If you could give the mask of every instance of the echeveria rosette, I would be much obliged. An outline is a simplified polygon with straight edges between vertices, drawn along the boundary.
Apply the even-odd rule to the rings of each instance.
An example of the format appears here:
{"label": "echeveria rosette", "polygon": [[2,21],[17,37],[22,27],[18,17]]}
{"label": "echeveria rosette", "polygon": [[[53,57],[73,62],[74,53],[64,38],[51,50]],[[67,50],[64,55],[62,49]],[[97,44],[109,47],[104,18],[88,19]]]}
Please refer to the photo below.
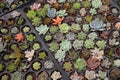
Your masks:
{"label": "echeveria rosette", "polygon": [[100,40],[96,42],[96,44],[100,49],[104,49],[106,46],[106,44],[107,42],[103,40]]}
{"label": "echeveria rosette", "polygon": [[74,22],[71,26],[71,30],[75,32],[77,32],[81,30],[80,25],[75,23]]}
{"label": "echeveria rosette", "polygon": [[92,7],[96,8],[100,8],[98,7],[102,6],[102,1],[100,0],[92,0]]}
{"label": "echeveria rosette", "polygon": [[60,44],[60,49],[61,49],[65,51],[69,51],[72,47],[71,42],[67,40],[63,40]]}
{"label": "echeveria rosette", "polygon": [[82,30],[85,32],[88,32],[90,28],[89,25],[90,24],[83,24]]}
{"label": "echeveria rosette", "polygon": [[82,32],[78,33],[77,39],[78,38],[80,40],[82,40],[86,39],[86,35],[87,37],[86,33]]}
{"label": "echeveria rosette", "polygon": [[88,34],[88,37],[93,40],[98,38],[98,36],[96,32],[92,32]]}
{"label": "echeveria rosette", "polygon": [[90,15],[94,15],[98,13],[97,12],[95,8],[91,8],[89,12],[92,14]]}
{"label": "echeveria rosette", "polygon": [[70,31],[70,26],[67,25],[69,24],[64,23],[60,25],[59,26],[60,32],[63,33],[68,33],[69,29]]}
{"label": "echeveria rosette", "polygon": [[46,33],[49,29],[50,28],[46,26],[48,25],[42,25],[44,24],[40,25],[39,27],[35,27],[35,28],[39,33],[40,34],[46,34]]}
{"label": "echeveria rosette", "polygon": [[19,71],[17,71],[12,74],[12,78],[10,79],[15,80],[23,80],[22,73]]}
{"label": "echeveria rosette", "polygon": [[100,61],[97,60],[97,58],[89,58],[87,61],[87,67],[91,69],[92,70],[94,70],[98,68],[100,64]]}
{"label": "echeveria rosette", "polygon": [[99,77],[104,80],[109,80],[107,76],[107,72],[105,72],[100,70],[99,69],[98,74],[95,75],[98,77]]}
{"label": "echeveria rosette", "polygon": [[32,47],[33,47],[33,50],[37,50],[40,49],[40,44],[36,42],[37,43],[34,43]]}
{"label": "echeveria rosette", "polygon": [[56,52],[59,48],[59,44],[56,42],[51,42],[49,45],[50,48],[49,48],[52,52]]}
{"label": "echeveria rosette", "polygon": [[67,40],[73,41],[72,40],[76,39],[76,37],[75,33],[71,32],[70,32],[67,34],[66,35]]}
{"label": "echeveria rosette", "polygon": [[66,55],[65,51],[64,51],[60,49],[60,51],[59,49],[55,55],[55,57],[59,62],[64,61],[65,55]]}
{"label": "echeveria rosette", "polygon": [[64,61],[63,68],[64,70],[68,72],[72,70],[73,68],[72,63],[69,61],[65,62]]}
{"label": "echeveria rosette", "polygon": [[101,31],[105,30],[106,24],[102,22],[104,21],[102,21],[98,18],[97,18],[91,22],[90,25],[91,31],[97,31],[95,30]]}
{"label": "echeveria rosette", "polygon": [[39,70],[41,67],[41,63],[36,61],[36,62],[33,63],[32,66],[34,70]]}
{"label": "echeveria rosette", "polygon": [[78,10],[80,9],[81,5],[79,2],[75,2],[73,5],[73,9]]}
{"label": "echeveria rosette", "polygon": [[66,13],[66,10],[59,10],[58,12],[57,10],[57,15],[61,17],[64,17],[68,15],[68,13]]}
{"label": "echeveria rosette", "polygon": [[88,48],[86,49],[90,48],[94,48],[95,43],[94,42],[92,39],[88,39],[84,41],[86,42],[84,44],[85,48]]}
{"label": "echeveria rosette", "polygon": [[34,34],[31,33],[27,35],[26,38],[27,40],[31,42],[35,40],[35,38],[36,38]]}
{"label": "echeveria rosette", "polygon": [[119,67],[120,67],[120,59],[116,59],[115,61],[114,59],[114,66]]}
{"label": "echeveria rosette", "polygon": [[92,71],[86,70],[85,74],[85,78],[89,79],[87,80],[92,80],[96,78],[96,76],[95,71]]}
{"label": "echeveria rosette", "polygon": [[81,40],[76,40],[73,42],[73,46],[75,50],[77,50],[82,49],[84,41],[83,40],[79,41]]}
{"label": "echeveria rosette", "polygon": [[74,65],[75,69],[81,70],[79,71],[85,70],[86,66],[86,61],[84,59],[80,58],[78,58],[75,63]]}
{"label": "echeveria rosette", "polygon": [[53,18],[56,16],[57,10],[54,8],[49,8],[47,14],[48,17]]}

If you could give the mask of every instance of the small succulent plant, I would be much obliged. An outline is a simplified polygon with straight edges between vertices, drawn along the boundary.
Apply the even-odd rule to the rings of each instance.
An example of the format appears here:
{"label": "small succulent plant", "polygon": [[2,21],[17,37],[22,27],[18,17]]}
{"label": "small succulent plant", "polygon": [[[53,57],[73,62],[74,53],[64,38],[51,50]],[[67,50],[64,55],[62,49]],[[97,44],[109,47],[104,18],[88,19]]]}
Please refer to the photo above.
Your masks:
{"label": "small succulent plant", "polygon": [[50,35],[45,35],[44,39],[45,39],[46,42],[52,40],[52,36]]}
{"label": "small succulent plant", "polygon": [[35,25],[33,26],[38,27],[41,23],[41,18],[35,17],[32,19],[32,25]]}
{"label": "small succulent plant", "polygon": [[31,75],[27,75],[26,80],[33,80],[33,76]]}
{"label": "small succulent plant", "polygon": [[25,23],[25,19],[23,18],[19,18],[17,22],[18,25],[23,25]]}
{"label": "small succulent plant", "polygon": [[9,58],[10,55],[9,54],[5,54],[3,57],[3,60],[7,61],[11,58]]}
{"label": "small succulent plant", "polygon": [[2,64],[4,63],[0,63],[0,72],[3,71],[3,70],[5,66]]}
{"label": "small succulent plant", "polygon": [[119,42],[115,39],[109,39],[109,45],[111,46],[115,46],[119,45]]}
{"label": "small succulent plant", "polygon": [[74,51],[69,51],[68,58],[69,56],[70,60],[73,60],[71,61],[76,60],[77,56],[78,58],[78,53]]}
{"label": "small succulent plant", "polygon": [[60,45],[60,49],[65,50],[63,51],[67,51],[71,49],[72,47],[71,42],[67,40],[65,40],[61,42]]}
{"label": "small succulent plant", "polygon": [[38,17],[45,18],[45,17],[47,14],[47,10],[45,8],[41,8],[37,11]]}
{"label": "small succulent plant", "polygon": [[84,32],[88,32],[90,28],[88,24],[84,24],[82,28],[82,29]]}
{"label": "small succulent plant", "polygon": [[84,46],[87,48],[94,48],[95,43],[94,42],[92,39],[89,39],[85,40]]}
{"label": "small succulent plant", "polygon": [[64,23],[60,25],[59,28],[61,33],[68,33],[69,29],[70,31],[70,26],[69,28],[68,24]]}
{"label": "small succulent plant", "polygon": [[96,18],[95,20],[90,23],[90,27],[92,31],[97,31],[95,30],[101,31],[105,29],[106,25],[106,24],[102,22],[99,18]]}
{"label": "small succulent plant", "polygon": [[16,70],[17,69],[17,65],[14,63],[9,63],[7,67],[7,70],[10,72],[12,72]]}
{"label": "small succulent plant", "polygon": [[78,58],[75,63],[74,66],[75,68],[81,71],[85,69],[86,67],[86,61],[84,59],[80,58]]}
{"label": "small succulent plant", "polygon": [[36,50],[40,49],[40,44],[38,43],[34,43],[33,45],[33,49]]}
{"label": "small succulent plant", "polygon": [[47,69],[53,69],[54,68],[54,64],[52,60],[47,60],[44,64],[44,68]]}
{"label": "small succulent plant", "polygon": [[53,34],[57,33],[59,28],[56,26],[51,26],[49,30],[51,34]]}
{"label": "small succulent plant", "polygon": [[66,36],[67,40],[74,40],[76,37],[75,33],[71,32],[69,32]]}
{"label": "small succulent plant", "polygon": [[100,49],[104,49],[106,46],[106,42],[104,40],[100,40],[96,42],[96,44]]}
{"label": "small succulent plant", "polygon": [[23,80],[22,73],[17,71],[13,73],[12,76],[12,80]]}
{"label": "small succulent plant", "polygon": [[65,71],[70,71],[74,68],[72,68],[72,63],[70,62],[65,62],[63,65],[63,69],[65,69]]}
{"label": "small succulent plant", "polygon": [[55,17],[57,12],[56,9],[52,8],[49,8],[47,14],[48,17],[54,18]]}
{"label": "small succulent plant", "polygon": [[39,70],[41,67],[41,63],[37,61],[32,64],[34,65],[32,65],[34,70]]}
{"label": "small succulent plant", "polygon": [[44,71],[40,73],[37,80],[42,80],[40,79],[44,80],[48,80],[49,78],[48,73],[45,71]]}
{"label": "small succulent plant", "polygon": [[81,30],[80,25],[75,23],[72,23],[71,28],[72,31],[77,32]]}
{"label": "small succulent plant", "polygon": [[83,6],[83,7],[88,8],[92,5],[91,4],[90,1],[86,0],[81,2]]}
{"label": "small succulent plant", "polygon": [[9,78],[9,76],[5,74],[1,77],[1,80],[8,80]]}
{"label": "small succulent plant", "polygon": [[79,32],[77,38],[80,40],[84,40],[85,39],[87,35],[83,32]]}
{"label": "small succulent plant", "polygon": [[36,36],[35,38],[34,34],[31,33],[27,35],[26,38],[27,40],[31,42],[35,40]]}
{"label": "small succulent plant", "polygon": [[19,31],[18,27],[13,27],[11,30],[12,33],[15,34],[19,32]]}
{"label": "small succulent plant", "polygon": [[59,62],[64,61],[65,55],[66,55],[65,51],[64,51],[60,49],[60,51],[59,49],[55,55],[55,57]]}
{"label": "small succulent plant", "polygon": [[102,78],[100,79],[108,80],[107,73],[103,71],[99,70],[97,76],[98,77]]}
{"label": "small succulent plant", "polygon": [[66,10],[59,10],[57,13],[58,16],[63,17],[67,16],[68,14],[67,15]]}
{"label": "small succulent plant", "polygon": [[73,45],[72,45],[76,51],[77,50],[82,49],[84,41],[82,40],[80,41],[76,39],[73,43]]}
{"label": "small succulent plant", "polygon": [[44,24],[40,25],[39,27],[35,27],[35,29],[39,32],[40,36],[42,34],[46,34],[46,32],[47,32],[49,28],[48,29],[47,25],[42,25]]}
{"label": "small succulent plant", "polygon": [[21,51],[22,50],[26,50],[29,46],[30,45],[26,42],[23,42],[20,46]]}
{"label": "small succulent plant", "polygon": [[23,32],[26,33],[30,31],[30,27],[28,26],[26,26],[23,28]]}
{"label": "small succulent plant", "polygon": [[116,67],[120,67],[120,59],[116,59],[115,61],[114,59],[114,64]]}
{"label": "small succulent plant", "polygon": [[100,0],[92,0],[92,7],[97,8],[101,6],[102,5],[102,1]]}
{"label": "small succulent plant", "polygon": [[84,77],[79,75],[76,71],[70,76],[70,78],[71,80],[75,80],[76,79],[80,80],[84,79]]}
{"label": "small succulent plant", "polygon": [[59,44],[57,42],[53,42],[49,44],[49,48],[52,52],[56,52],[59,48]]}
{"label": "small succulent plant", "polygon": [[97,59],[98,58],[89,58],[87,62],[88,69],[89,68],[92,70],[94,70],[99,67],[100,63]]}
{"label": "small succulent plant", "polygon": [[73,4],[73,9],[77,10],[80,9],[81,6],[79,2],[77,2]]}
{"label": "small succulent plant", "polygon": [[30,19],[34,19],[34,17],[38,14],[33,10],[29,10],[27,13],[27,17]]}
{"label": "small succulent plant", "polygon": [[98,13],[97,12],[95,8],[91,8],[89,12],[92,14],[90,15],[94,15]]}
{"label": "small succulent plant", "polygon": [[41,51],[40,53],[39,51],[38,58],[44,60],[47,58],[47,53],[45,51]]}
{"label": "small succulent plant", "polygon": [[61,78],[62,77],[60,72],[56,71],[54,71],[51,76],[51,77],[53,80],[57,80]]}
{"label": "small succulent plant", "polygon": [[85,78],[87,78],[89,80],[95,79],[96,77],[95,71],[92,71],[86,70],[85,74]]}
{"label": "small succulent plant", "polygon": [[92,32],[88,34],[88,37],[93,40],[98,38],[98,36],[96,32]]}

